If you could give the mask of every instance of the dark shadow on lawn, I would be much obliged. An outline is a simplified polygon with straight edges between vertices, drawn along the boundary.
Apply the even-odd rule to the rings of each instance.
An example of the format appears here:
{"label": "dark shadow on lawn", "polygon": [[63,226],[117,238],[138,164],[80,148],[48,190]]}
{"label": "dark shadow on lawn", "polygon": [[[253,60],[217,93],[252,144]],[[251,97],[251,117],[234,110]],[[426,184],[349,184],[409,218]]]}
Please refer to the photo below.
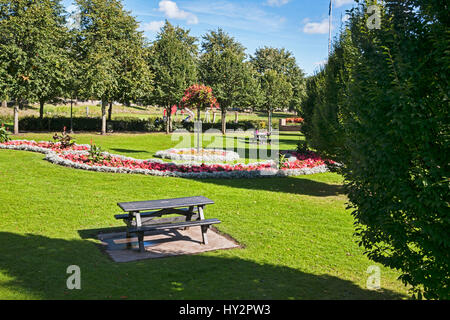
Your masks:
{"label": "dark shadow on lawn", "polygon": [[122,153],[148,153],[148,151],[144,150],[135,150],[129,149],[115,148],[111,148],[110,150]]}
{"label": "dark shadow on lawn", "polygon": [[[148,260],[128,263],[114,263],[97,248],[97,244],[87,240],[76,239],[70,240],[49,238],[44,236],[30,234],[22,235],[0,231],[0,268],[7,278],[2,283],[3,289],[9,289],[16,293],[26,293],[28,297],[47,299],[120,299],[126,297],[132,299],[308,299],[398,299],[404,297],[389,290],[373,291],[365,290],[351,282],[333,276],[308,274],[288,267],[266,264],[261,264],[239,258],[202,255],[197,255]],[[81,290],[68,290],[66,286],[67,280],[71,274],[67,274],[67,268],[72,265],[79,265],[81,273]],[[363,273],[361,277],[368,276]]]}
{"label": "dark shadow on lawn", "polygon": [[341,185],[329,184],[308,179],[301,177],[288,177],[272,178],[268,177],[269,178],[241,179],[203,179],[200,181],[207,183],[211,183],[223,186],[245,189],[279,192],[320,197],[336,196],[344,194],[344,187]]}

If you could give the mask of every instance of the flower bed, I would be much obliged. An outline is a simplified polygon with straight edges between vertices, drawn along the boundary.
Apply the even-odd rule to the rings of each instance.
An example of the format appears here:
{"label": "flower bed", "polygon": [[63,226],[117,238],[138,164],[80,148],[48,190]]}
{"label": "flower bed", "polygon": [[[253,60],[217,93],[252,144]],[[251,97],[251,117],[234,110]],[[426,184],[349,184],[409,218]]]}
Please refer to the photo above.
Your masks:
{"label": "flower bed", "polygon": [[176,149],[172,148],[172,149],[165,150],[156,152],[155,156],[157,157],[169,159],[174,160],[193,161],[206,162],[219,162],[234,161],[239,159],[239,154],[235,152],[231,151],[220,150],[214,149],[200,149],[200,152],[197,152],[197,149],[193,148]]}
{"label": "flower bed", "polygon": [[298,124],[303,123],[304,119],[300,117],[296,117],[298,118],[286,118],[285,121],[286,119],[286,124],[290,124],[290,123],[294,124]]}
{"label": "flower bed", "polygon": [[271,160],[267,161],[247,164],[239,164],[207,163],[188,162],[180,164],[166,162],[156,159],[141,160],[123,156],[104,153],[105,157],[101,161],[95,162],[89,155],[90,145],[73,145],[71,148],[61,149],[58,143],[28,141],[26,140],[14,140],[6,143],[0,143],[0,148],[6,149],[23,150],[45,153],[46,155],[45,159],[52,163],[73,168],[86,170],[103,172],[126,173],[140,174],[162,176],[169,176],[189,178],[246,178],[269,177],[292,176],[318,173],[329,171],[324,161],[315,155],[304,155],[296,154],[297,160],[288,162],[284,164],[282,169],[278,169],[276,162]]}
{"label": "flower bed", "polygon": [[79,145],[75,144],[68,148],[62,148],[59,142],[55,143],[46,141],[42,141],[38,142],[31,140],[11,140],[7,142],[0,143],[0,149],[5,149],[20,150],[37,152],[44,153],[51,151],[58,153],[65,151],[71,151],[69,150],[78,151],[86,151],[90,149],[90,145]]}

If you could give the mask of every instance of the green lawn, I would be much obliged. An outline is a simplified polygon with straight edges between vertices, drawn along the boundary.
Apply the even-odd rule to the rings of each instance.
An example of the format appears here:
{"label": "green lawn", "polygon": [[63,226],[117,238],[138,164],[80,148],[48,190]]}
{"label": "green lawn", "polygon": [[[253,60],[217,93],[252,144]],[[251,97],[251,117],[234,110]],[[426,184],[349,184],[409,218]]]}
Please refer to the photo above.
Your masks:
{"label": "green lawn", "polygon": [[[343,194],[342,179],[338,174],[331,173],[285,178],[219,180],[215,179],[195,180],[176,178],[90,172],[57,166],[43,160],[44,155],[30,152],[0,150],[0,180],[2,184],[0,195],[0,299],[262,299],[397,299],[407,297],[405,287],[396,279],[399,274],[381,266],[381,291],[365,290],[368,275],[365,270],[373,263],[364,256],[353,235],[353,218],[345,208],[347,199]],[[215,204],[207,207],[205,216],[222,220],[217,229],[230,235],[246,248],[212,252],[196,255],[127,263],[114,263],[99,248],[95,236],[99,229],[104,232],[111,228],[123,225],[112,217],[120,211],[116,202],[202,195],[214,200]],[[107,150],[138,158],[150,157],[157,150],[164,149],[173,144],[170,137],[158,134],[136,135],[84,135],[75,137],[79,143],[88,142],[92,138]],[[68,265],[78,265],[81,269],[81,290],[67,290],[66,285]],[[282,143],[283,147],[295,147],[296,136],[287,135]],[[42,140],[51,136],[33,134],[13,138]]]}

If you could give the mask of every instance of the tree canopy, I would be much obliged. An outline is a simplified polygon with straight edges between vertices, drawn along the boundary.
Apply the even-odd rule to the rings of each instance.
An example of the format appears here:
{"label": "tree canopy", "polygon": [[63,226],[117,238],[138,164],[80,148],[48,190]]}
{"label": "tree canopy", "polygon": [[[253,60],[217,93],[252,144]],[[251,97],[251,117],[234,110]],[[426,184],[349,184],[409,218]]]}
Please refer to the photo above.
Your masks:
{"label": "tree canopy", "polygon": [[203,36],[202,51],[199,64],[200,76],[201,80],[212,88],[221,108],[222,118],[222,132],[226,133],[226,116],[227,110],[236,106],[241,106],[246,104],[250,100],[250,96],[258,94],[256,85],[249,66],[244,60],[246,59],[245,48],[238,42],[219,28],[217,31],[211,31]]}
{"label": "tree canopy", "polygon": [[115,100],[124,101],[132,99],[136,99],[151,90],[152,80],[152,74],[146,62],[147,53],[143,46],[144,40],[142,32],[138,31],[138,24],[134,17],[124,10],[120,0],[76,0],[80,10],[80,23],[77,48],[81,55],[81,60],[83,85],[80,94],[86,97],[102,100],[102,133],[106,133],[106,104]]}
{"label": "tree canopy", "polygon": [[[304,107],[305,127],[309,144],[322,153],[333,157],[341,163],[340,170],[346,180],[346,188],[355,222],[356,236],[370,259],[401,272],[400,280],[411,287],[416,298],[449,299],[450,260],[449,177],[450,153],[448,139],[450,135],[448,94],[449,90],[448,75],[450,68],[448,49],[450,45],[448,5],[440,1],[409,0],[405,1],[387,1],[382,5],[377,1],[365,1],[351,11],[349,19],[336,43],[327,64],[321,72],[308,81],[308,92]],[[368,6],[379,5],[381,23],[379,28],[372,28],[369,22]]]}
{"label": "tree canopy", "polygon": [[0,91],[5,95],[16,102],[15,111],[14,132],[18,134],[18,115],[19,109],[18,105],[28,101],[50,99],[60,94],[67,78],[67,58],[65,50],[65,20],[60,2],[55,0],[44,0],[37,2],[33,2],[22,0],[0,1],[0,71],[3,75],[0,81]]}
{"label": "tree canopy", "polygon": [[171,107],[178,104],[183,96],[186,88],[197,82],[197,51],[196,38],[189,35],[189,31],[183,29],[172,25],[166,20],[165,24],[161,29],[157,36],[156,40],[150,48],[149,61],[149,65],[155,76],[155,88],[149,97],[149,101],[166,109],[167,117],[166,132],[171,132]]}
{"label": "tree canopy", "polygon": [[305,84],[303,72],[298,65],[295,58],[291,52],[283,48],[275,48],[266,46],[256,50],[254,55],[249,58],[255,69],[260,75],[264,75],[268,70],[274,70],[279,74],[286,76],[288,81],[292,87],[292,95],[286,96],[286,100],[282,104],[283,107],[288,108],[292,111],[301,111],[301,103],[304,96],[304,88]]}

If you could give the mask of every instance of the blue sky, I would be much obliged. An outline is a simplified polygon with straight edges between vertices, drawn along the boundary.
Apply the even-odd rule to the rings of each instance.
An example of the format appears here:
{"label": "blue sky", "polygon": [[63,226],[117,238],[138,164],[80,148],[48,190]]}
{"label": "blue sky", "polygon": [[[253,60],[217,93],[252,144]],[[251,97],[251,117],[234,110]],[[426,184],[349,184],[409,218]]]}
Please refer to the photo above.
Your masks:
{"label": "blue sky", "polygon": [[[191,34],[199,38],[210,30],[216,30],[219,26],[231,35],[245,46],[248,54],[253,54],[258,47],[268,46],[285,48],[293,53],[299,66],[303,69],[306,74],[311,74],[326,60],[328,47],[328,16],[329,0],[186,0],[123,0],[124,7],[134,15],[141,24],[141,28],[149,40],[154,40],[159,29],[166,19],[172,23],[191,30]],[[334,5],[332,26],[334,36],[338,31],[342,20],[345,16],[345,11],[354,5],[354,0],[333,0]],[[62,1],[68,8],[73,1],[68,0]]]}

